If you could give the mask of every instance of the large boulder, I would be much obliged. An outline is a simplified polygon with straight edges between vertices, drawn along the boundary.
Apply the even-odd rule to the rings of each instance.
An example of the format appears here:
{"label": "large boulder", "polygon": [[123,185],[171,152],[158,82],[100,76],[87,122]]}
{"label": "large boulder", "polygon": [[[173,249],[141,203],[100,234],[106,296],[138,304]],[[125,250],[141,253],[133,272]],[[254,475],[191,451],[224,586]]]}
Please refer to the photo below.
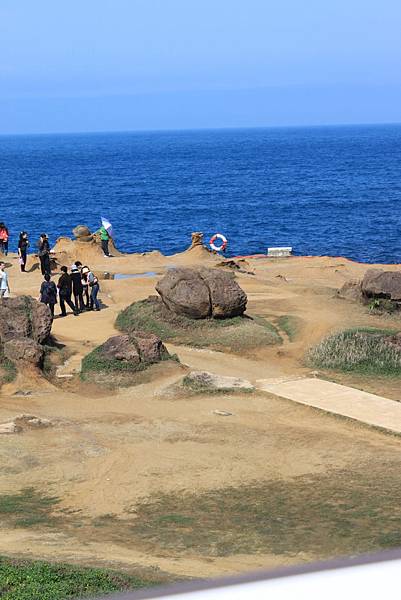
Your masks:
{"label": "large boulder", "polygon": [[4,344],[8,340],[19,338],[29,338],[39,344],[44,344],[50,335],[52,326],[52,319],[49,308],[45,305],[28,296],[22,296],[15,298],[3,298],[0,304],[0,342]]}
{"label": "large boulder", "polygon": [[241,315],[246,311],[247,296],[237,283],[231,273],[212,269],[202,268],[198,269],[188,268],[178,268],[169,270],[162,280],[158,282],[156,289],[166,307],[175,314],[182,315],[195,319],[204,319],[209,317],[222,318],[228,318]]}
{"label": "large boulder", "polygon": [[361,286],[362,292],[366,297],[381,298],[386,298],[395,301],[401,301],[401,271],[385,271],[381,269],[369,269],[365,274]]}
{"label": "large boulder", "polygon": [[43,361],[44,351],[42,346],[30,338],[17,338],[15,339],[11,339],[5,342],[3,348],[4,356],[18,365],[18,363],[24,366],[29,364],[35,367],[41,367]]}
{"label": "large boulder", "polygon": [[118,335],[110,338],[97,349],[101,359],[106,360],[116,360],[125,363],[129,363],[133,366],[143,363],[154,363],[159,362],[168,356],[168,353],[160,338],[151,333],[138,331],[134,331],[127,335]]}

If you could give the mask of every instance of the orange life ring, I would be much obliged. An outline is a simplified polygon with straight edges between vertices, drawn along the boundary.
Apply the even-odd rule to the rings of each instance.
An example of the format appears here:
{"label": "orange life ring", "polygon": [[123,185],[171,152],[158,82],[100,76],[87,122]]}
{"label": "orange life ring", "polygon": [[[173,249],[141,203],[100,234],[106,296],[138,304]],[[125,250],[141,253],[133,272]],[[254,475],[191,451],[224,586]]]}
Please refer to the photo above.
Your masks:
{"label": "orange life ring", "polygon": [[[209,242],[210,246],[214,251],[218,252],[222,251],[223,253],[227,247],[228,243],[228,240],[223,234],[217,233],[213,235]],[[216,246],[214,242],[218,239],[222,241],[222,245],[220,246]]]}

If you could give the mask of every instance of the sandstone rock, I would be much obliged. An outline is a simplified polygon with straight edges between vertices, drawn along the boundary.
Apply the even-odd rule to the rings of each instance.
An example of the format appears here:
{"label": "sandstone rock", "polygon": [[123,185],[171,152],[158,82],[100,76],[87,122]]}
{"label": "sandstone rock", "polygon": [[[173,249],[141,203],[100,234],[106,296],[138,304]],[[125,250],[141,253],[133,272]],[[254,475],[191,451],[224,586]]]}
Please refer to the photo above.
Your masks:
{"label": "sandstone rock", "polygon": [[362,298],[362,290],[360,281],[348,281],[338,290],[337,295],[339,298],[349,300],[356,301],[360,301]]}
{"label": "sandstone rock", "polygon": [[0,434],[9,434],[20,433],[26,429],[45,428],[52,426],[54,424],[51,420],[34,416],[35,415],[31,415],[22,414],[17,416],[11,421],[6,423],[0,424]]}
{"label": "sandstone rock", "polygon": [[91,232],[89,228],[87,226],[83,225],[77,225],[72,231],[73,234],[78,241],[83,241],[88,242],[92,241],[93,237]]}
{"label": "sandstone rock", "polygon": [[100,353],[103,358],[110,360],[115,360],[135,363],[140,364],[141,360],[138,348],[129,335],[119,335],[109,338],[100,348]]}
{"label": "sandstone rock", "polygon": [[99,352],[102,358],[108,360],[116,360],[134,364],[145,363],[155,363],[160,361],[167,357],[168,353],[160,338],[151,333],[138,331],[134,331],[127,335],[120,335],[111,337],[99,348]]}
{"label": "sandstone rock", "polygon": [[17,338],[29,338],[40,344],[44,343],[51,333],[52,321],[51,315],[47,306],[39,302],[28,296],[23,296],[15,298],[4,298],[0,304],[0,342],[4,343],[9,340]]}
{"label": "sandstone rock", "polygon": [[191,246],[192,248],[196,246],[202,246],[203,244],[203,233],[201,232],[193,232],[191,235]]}
{"label": "sandstone rock", "polygon": [[172,269],[158,282],[156,289],[168,309],[176,314],[196,319],[203,319],[208,317],[227,318],[243,314],[246,308],[247,298],[245,293],[237,283],[231,273],[212,269],[205,269],[179,268]]}
{"label": "sandstone rock", "polygon": [[15,338],[5,342],[3,348],[4,356],[15,363],[21,361],[25,364],[28,363],[37,367],[41,366],[43,359],[44,351],[42,346],[30,338]]}
{"label": "sandstone rock", "polygon": [[368,297],[385,298],[397,301],[401,301],[401,271],[385,271],[381,269],[370,269],[366,272],[362,281],[361,288],[364,295]]}
{"label": "sandstone rock", "polygon": [[18,433],[23,430],[22,429],[16,425],[13,421],[1,424],[0,425],[0,435],[3,434],[11,434]]}
{"label": "sandstone rock", "polygon": [[202,269],[201,274],[202,279],[206,282],[209,290],[212,310],[212,316],[218,318],[228,318],[240,315],[245,312],[247,301],[247,296],[237,283],[231,274],[213,269]]}
{"label": "sandstone rock", "polygon": [[133,332],[139,352],[142,361],[149,362],[158,362],[164,358],[168,353],[160,338],[155,335],[151,333],[147,333],[138,331]]}
{"label": "sandstone rock", "polygon": [[202,319],[211,316],[211,301],[208,287],[200,276],[199,271],[189,268],[182,268],[178,269],[171,269],[167,273],[157,284],[156,289],[168,309],[177,314],[184,315],[196,319]]}
{"label": "sandstone rock", "polygon": [[47,428],[53,426],[54,422],[49,419],[44,418],[26,414],[21,414],[16,416],[13,420],[17,427],[24,429],[39,428]]}
{"label": "sandstone rock", "polygon": [[234,377],[224,376],[205,371],[191,371],[185,378],[185,384],[196,389],[203,389],[220,391],[225,390],[234,390],[253,391],[254,387],[250,382],[244,379]]}

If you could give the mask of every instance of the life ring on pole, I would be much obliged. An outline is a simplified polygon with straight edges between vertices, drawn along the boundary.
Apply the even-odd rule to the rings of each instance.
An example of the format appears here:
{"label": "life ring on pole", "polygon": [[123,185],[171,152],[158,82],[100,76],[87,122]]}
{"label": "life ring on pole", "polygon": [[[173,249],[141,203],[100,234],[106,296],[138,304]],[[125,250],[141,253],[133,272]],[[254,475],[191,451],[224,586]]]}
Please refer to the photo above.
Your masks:
{"label": "life ring on pole", "polygon": [[[209,244],[213,251],[219,252],[222,251],[223,253],[226,249],[228,244],[228,240],[227,239],[223,234],[217,233],[211,237]],[[215,243],[216,240],[221,240],[222,242],[221,246],[216,246]]]}

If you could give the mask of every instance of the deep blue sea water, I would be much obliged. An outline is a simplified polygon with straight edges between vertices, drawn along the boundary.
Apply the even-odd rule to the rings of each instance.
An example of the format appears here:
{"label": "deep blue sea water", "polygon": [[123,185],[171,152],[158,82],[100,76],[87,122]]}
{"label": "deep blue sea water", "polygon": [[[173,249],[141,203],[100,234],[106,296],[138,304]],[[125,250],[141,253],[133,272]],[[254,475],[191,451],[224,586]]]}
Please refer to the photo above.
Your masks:
{"label": "deep blue sea water", "polygon": [[189,243],[191,231],[203,231],[207,240],[214,232],[223,232],[229,240],[229,255],[265,252],[268,246],[292,245],[297,254],[340,255],[367,262],[401,262],[401,125],[381,126],[358,126],[169,132],[13,136],[0,136],[0,220],[6,221],[11,233],[11,248],[15,249],[19,230],[26,229],[34,241],[42,230],[48,233],[52,243],[61,235],[69,235],[76,224],[82,223],[96,229],[102,214],[113,222],[117,246],[124,251],[143,251],[158,249],[167,254],[184,250]]}

